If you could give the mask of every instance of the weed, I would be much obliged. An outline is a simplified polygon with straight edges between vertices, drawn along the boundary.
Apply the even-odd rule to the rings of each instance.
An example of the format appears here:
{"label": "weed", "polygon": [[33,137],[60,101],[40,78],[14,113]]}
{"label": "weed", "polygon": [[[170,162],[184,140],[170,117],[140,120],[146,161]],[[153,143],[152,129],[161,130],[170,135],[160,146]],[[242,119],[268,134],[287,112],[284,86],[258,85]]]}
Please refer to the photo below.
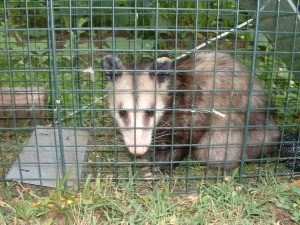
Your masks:
{"label": "weed", "polygon": [[290,212],[291,214],[291,220],[295,221],[296,222],[300,222],[300,184],[299,180],[289,185],[285,185],[283,188],[282,194],[278,197],[278,202],[277,200],[276,206],[284,209]]}

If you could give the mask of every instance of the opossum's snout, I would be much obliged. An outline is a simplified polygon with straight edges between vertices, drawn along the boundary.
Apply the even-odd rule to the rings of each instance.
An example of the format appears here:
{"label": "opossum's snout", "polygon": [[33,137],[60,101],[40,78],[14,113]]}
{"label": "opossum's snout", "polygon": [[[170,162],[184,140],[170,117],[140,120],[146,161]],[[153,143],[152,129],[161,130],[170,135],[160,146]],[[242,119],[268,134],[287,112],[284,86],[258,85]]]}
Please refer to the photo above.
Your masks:
{"label": "opossum's snout", "polygon": [[148,148],[149,147],[128,147],[129,152],[134,155],[138,156],[142,156],[143,155],[147,152]]}
{"label": "opossum's snout", "polygon": [[129,152],[134,155],[139,156],[140,156],[144,155],[147,151],[151,143],[152,135],[152,130],[150,129],[130,129],[128,130],[124,130],[123,133],[125,143],[128,147]]}

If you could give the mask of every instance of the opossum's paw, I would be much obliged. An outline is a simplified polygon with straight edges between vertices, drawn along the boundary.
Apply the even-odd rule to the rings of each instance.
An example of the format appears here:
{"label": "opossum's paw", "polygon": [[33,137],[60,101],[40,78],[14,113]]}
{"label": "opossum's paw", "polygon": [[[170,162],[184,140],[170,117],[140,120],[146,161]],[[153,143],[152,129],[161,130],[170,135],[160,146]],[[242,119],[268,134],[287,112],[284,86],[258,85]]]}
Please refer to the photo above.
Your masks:
{"label": "opossum's paw", "polygon": [[[148,166],[150,167],[145,167],[141,170],[143,171],[147,172],[146,173],[142,176],[145,178],[150,180],[160,178],[158,179],[167,178],[170,176],[166,173],[162,173],[159,169],[155,168]],[[150,171],[152,172],[148,172],[146,171]]]}
{"label": "opossum's paw", "polygon": [[170,174],[171,171],[179,165],[179,163],[171,163],[170,160],[165,160],[167,161],[155,161],[155,167],[156,173],[166,174]]}
{"label": "opossum's paw", "polygon": [[287,168],[292,170],[296,172],[300,172],[300,150],[299,133],[293,132],[291,133],[287,133],[283,135],[283,142],[281,150],[282,150],[282,157],[286,157],[290,158],[285,160],[285,165]]}
{"label": "opossum's paw", "polygon": [[[155,166],[158,168],[161,173],[166,173],[170,174],[173,169],[176,168],[183,159],[188,153],[189,152],[188,149],[182,148],[175,148],[171,150],[168,148],[159,148],[161,149],[156,149],[155,154],[155,158],[154,163],[155,161]],[[152,159],[151,159],[152,161],[154,160]]]}
{"label": "opossum's paw", "polygon": [[144,176],[144,178],[151,180],[158,179],[164,179],[169,178],[169,175],[167,174],[156,173],[148,172],[150,173],[146,173]]}

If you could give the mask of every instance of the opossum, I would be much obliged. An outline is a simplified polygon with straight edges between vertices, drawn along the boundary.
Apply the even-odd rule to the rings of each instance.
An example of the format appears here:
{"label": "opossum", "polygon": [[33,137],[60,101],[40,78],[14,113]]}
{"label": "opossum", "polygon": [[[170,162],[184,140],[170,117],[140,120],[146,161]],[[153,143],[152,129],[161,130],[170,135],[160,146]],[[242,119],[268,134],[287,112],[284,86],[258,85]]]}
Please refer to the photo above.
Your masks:
{"label": "opossum", "polygon": [[[169,171],[188,155],[193,156],[200,164],[204,164],[231,169],[239,165],[242,159],[260,158],[273,152],[280,134],[271,117],[267,116],[268,104],[266,92],[257,80],[252,78],[247,68],[228,54],[217,52],[199,52],[176,62],[166,57],[159,58],[149,63],[143,63],[135,68],[124,66],[120,59],[111,55],[105,56],[102,61],[102,66],[109,81],[108,88],[109,92],[108,97],[110,108],[130,153],[137,156],[145,155],[151,145],[154,150],[154,159],[160,171]],[[246,148],[242,145],[246,137]]]}

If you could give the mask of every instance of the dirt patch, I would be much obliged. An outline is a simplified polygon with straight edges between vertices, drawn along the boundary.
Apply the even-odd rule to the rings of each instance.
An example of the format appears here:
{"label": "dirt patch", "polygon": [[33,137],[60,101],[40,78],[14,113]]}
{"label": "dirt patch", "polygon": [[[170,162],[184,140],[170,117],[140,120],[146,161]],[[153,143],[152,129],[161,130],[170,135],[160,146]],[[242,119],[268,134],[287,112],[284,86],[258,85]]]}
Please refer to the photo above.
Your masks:
{"label": "dirt patch", "polygon": [[296,223],[291,220],[291,216],[288,212],[283,209],[279,208],[274,205],[270,205],[270,211],[274,212],[274,214],[276,219],[275,220],[277,225],[296,225]]}

